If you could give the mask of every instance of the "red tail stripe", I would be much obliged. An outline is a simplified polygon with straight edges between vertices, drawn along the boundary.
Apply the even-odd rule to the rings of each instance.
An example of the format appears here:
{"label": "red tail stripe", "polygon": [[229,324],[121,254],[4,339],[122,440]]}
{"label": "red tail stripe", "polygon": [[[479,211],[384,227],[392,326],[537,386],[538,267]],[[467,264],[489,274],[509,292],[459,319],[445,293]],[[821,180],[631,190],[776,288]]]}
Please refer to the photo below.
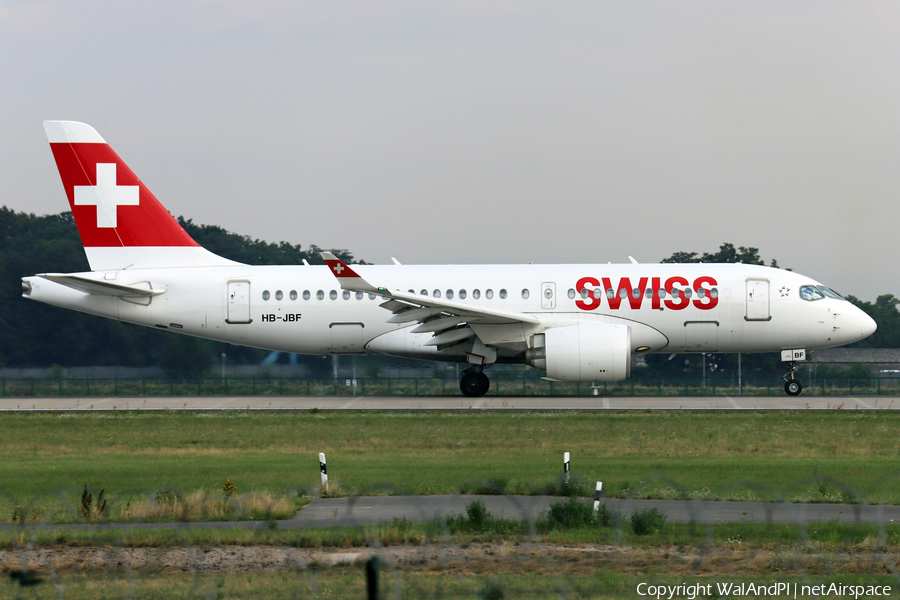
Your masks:
{"label": "red tail stripe", "polygon": [[[155,197],[119,157],[107,143],[52,143],[51,147],[84,247],[97,247],[198,246]],[[116,227],[98,227],[97,213],[98,207],[87,205],[75,205],[75,186],[97,186],[97,163],[116,163],[116,186],[139,186],[139,204],[135,206],[123,205],[116,208]]]}

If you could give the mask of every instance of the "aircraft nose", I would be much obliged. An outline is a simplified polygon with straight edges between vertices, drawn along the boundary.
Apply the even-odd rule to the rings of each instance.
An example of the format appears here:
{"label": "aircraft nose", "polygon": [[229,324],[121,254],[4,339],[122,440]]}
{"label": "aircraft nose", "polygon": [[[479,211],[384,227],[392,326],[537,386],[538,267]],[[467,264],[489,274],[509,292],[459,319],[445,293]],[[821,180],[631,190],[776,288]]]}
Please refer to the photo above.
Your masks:
{"label": "aircraft nose", "polygon": [[876,322],[867,314],[860,310],[860,331],[861,339],[864,339],[870,336],[876,331],[877,327]]}

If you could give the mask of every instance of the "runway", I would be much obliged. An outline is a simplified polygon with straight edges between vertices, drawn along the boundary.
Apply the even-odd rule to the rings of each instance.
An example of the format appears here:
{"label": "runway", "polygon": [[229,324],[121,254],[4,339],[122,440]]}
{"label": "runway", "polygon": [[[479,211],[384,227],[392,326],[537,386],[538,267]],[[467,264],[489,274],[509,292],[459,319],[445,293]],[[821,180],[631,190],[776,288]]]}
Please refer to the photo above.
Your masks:
{"label": "runway", "polygon": [[306,411],[314,409],[329,411],[381,410],[386,411],[690,411],[722,410],[773,411],[834,410],[870,411],[875,410],[900,410],[900,397],[888,396],[652,396],[485,396],[477,399],[460,396],[360,396],[222,396],[172,397],[162,396],[142,397],[25,397],[0,399],[0,411],[125,411],[132,410],[171,411],[183,410],[200,411]]}

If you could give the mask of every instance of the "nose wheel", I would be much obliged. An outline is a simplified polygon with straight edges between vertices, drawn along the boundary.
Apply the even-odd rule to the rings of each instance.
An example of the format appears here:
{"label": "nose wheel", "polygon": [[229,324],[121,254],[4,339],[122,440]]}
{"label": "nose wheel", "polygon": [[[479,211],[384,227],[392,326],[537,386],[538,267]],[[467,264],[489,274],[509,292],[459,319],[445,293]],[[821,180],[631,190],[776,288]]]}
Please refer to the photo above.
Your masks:
{"label": "nose wheel", "polygon": [[802,390],[802,385],[799,381],[795,380],[790,380],[786,382],[784,387],[787,394],[793,396],[799,395]]}
{"label": "nose wheel", "polygon": [[482,372],[481,368],[476,367],[472,367],[463,371],[460,383],[460,388],[463,394],[468,397],[479,397],[485,395],[490,387],[490,382],[487,376]]}
{"label": "nose wheel", "polygon": [[800,394],[803,386],[800,381],[794,378],[794,374],[796,370],[796,366],[794,362],[791,361],[789,370],[783,377],[786,383],[785,382],[784,388],[786,393],[791,396],[796,396]]}

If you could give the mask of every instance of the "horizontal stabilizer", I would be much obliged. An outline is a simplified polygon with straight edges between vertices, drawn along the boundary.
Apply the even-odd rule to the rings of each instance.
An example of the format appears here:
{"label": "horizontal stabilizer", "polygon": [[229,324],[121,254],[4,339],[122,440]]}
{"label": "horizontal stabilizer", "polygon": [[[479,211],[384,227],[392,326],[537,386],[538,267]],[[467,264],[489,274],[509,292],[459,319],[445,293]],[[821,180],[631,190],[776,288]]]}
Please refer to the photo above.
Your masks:
{"label": "horizontal stabilizer", "polygon": [[41,274],[39,277],[88,294],[117,297],[144,298],[165,294],[166,290],[154,290],[149,282],[143,282],[136,284],[124,285],[104,280],[69,274]]}

